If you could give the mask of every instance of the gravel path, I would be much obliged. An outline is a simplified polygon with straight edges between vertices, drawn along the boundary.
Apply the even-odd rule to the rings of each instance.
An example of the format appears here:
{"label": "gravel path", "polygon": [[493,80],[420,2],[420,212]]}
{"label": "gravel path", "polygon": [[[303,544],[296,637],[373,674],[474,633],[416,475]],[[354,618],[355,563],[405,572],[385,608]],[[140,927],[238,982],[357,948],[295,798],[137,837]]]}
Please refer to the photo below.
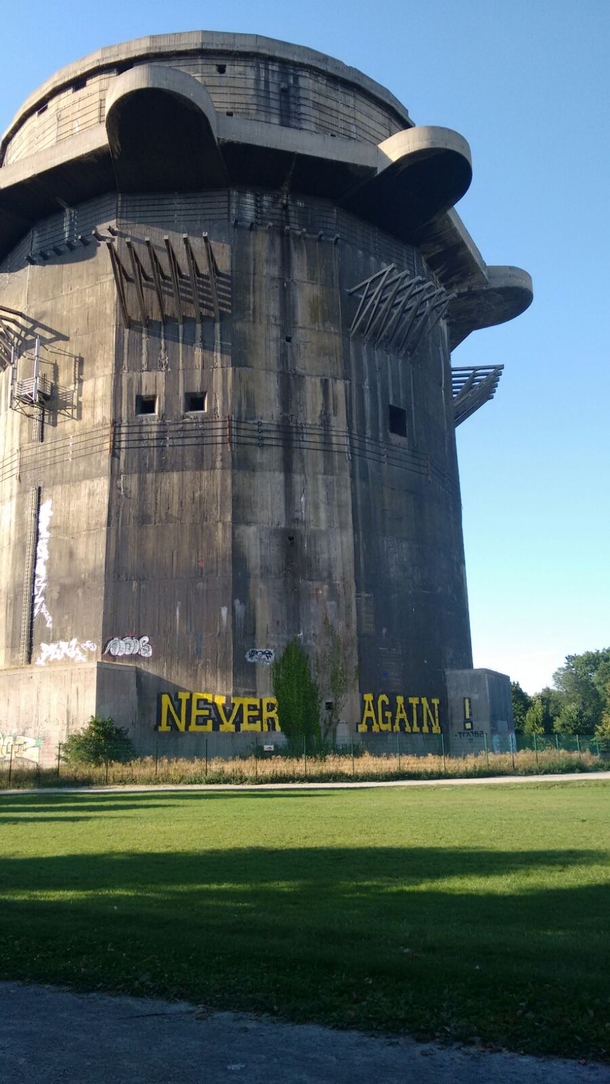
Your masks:
{"label": "gravel path", "polygon": [[473,1048],[449,1048],[402,1039],[373,1038],[358,1032],[340,1032],[316,1026],[286,1025],[242,1014],[206,1012],[188,1004],[91,994],[76,994],[44,986],[0,983],[0,1080],[5,1084],[75,1084],[275,1084],[489,1084],[610,1084],[610,1066],[487,1052]]}
{"label": "gravel path", "polygon": [[508,776],[423,780],[360,781],[354,782],[306,782],[246,784],[159,784],[88,786],[77,787],[67,786],[22,789],[18,788],[0,791],[0,795],[12,795],[66,793],[106,794],[111,793],[132,793],[156,791],[246,791],[285,790],[354,789],[388,787],[412,787],[484,785],[531,784],[543,782],[561,783],[566,782],[590,782],[610,780],[610,771],[556,774],[522,776]]}

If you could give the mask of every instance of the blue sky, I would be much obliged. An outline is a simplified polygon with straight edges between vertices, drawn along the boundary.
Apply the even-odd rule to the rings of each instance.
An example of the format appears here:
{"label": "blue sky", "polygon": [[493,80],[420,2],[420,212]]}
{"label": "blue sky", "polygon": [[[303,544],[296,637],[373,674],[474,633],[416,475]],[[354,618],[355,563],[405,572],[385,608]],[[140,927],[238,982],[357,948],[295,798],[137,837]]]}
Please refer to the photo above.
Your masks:
{"label": "blue sky", "polygon": [[24,98],[59,67],[104,45],[151,33],[203,29],[258,33],[317,48],[355,66],[387,86],[407,106],[415,123],[453,127],[470,142],[475,179],[458,209],[487,262],[523,266],[534,276],[535,301],[528,313],[512,323],[472,335],[454,354],[454,364],[502,364],[506,366],[497,397],[458,429],[466,553],[475,665],[503,670],[531,693],[548,683],[566,654],[610,645],[610,435],[610,377],[607,334],[610,161],[607,114],[610,104],[610,2],[601,0],[380,0],[374,6],[354,0],[347,6],[313,0],[301,5],[269,0],[262,6],[235,0],[207,7],[191,0],[134,2],[36,1],[7,5],[2,15],[3,61],[0,71],[0,128],[5,129]]}

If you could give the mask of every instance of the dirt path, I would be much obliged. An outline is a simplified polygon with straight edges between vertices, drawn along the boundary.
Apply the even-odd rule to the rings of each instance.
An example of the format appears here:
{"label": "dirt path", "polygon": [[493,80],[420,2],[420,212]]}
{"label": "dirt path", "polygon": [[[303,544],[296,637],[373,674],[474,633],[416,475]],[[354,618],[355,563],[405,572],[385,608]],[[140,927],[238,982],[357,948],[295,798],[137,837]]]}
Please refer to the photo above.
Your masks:
{"label": "dirt path", "polygon": [[557,1084],[610,1084],[610,1067],[555,1059],[542,1059],[503,1053],[490,1053],[474,1048],[448,1048],[401,1039],[373,1038],[358,1032],[340,1032],[315,1026],[286,1025],[242,1014],[208,1013],[188,1004],[99,995],[82,995],[46,987],[0,982],[0,1079],[8,1084],[75,1084],[240,1084],[437,1084]]}
{"label": "dirt path", "polygon": [[354,789],[388,787],[414,787],[482,785],[534,784],[542,782],[563,783],[610,781],[610,770],[600,772],[506,776],[449,779],[336,782],[308,782],[244,784],[159,784],[88,786],[66,786],[2,790],[0,795],[12,795],[70,793],[104,794],[113,793],[133,793],[155,791],[246,791],[285,790]]}

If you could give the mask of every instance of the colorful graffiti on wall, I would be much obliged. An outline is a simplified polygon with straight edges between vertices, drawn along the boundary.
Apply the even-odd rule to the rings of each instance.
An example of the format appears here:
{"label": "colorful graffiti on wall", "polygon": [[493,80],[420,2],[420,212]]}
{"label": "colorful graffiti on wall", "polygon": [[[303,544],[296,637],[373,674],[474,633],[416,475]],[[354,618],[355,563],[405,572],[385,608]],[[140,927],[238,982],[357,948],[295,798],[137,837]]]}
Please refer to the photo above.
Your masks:
{"label": "colorful graffiti on wall", "polygon": [[42,739],[29,737],[24,735],[12,734],[13,735],[0,733],[0,761],[7,761],[20,759],[29,761],[38,764],[40,756],[40,750],[42,746]]}
{"label": "colorful graffiti on wall", "polygon": [[144,658],[148,658],[152,656],[152,647],[147,636],[137,637],[128,636],[124,637],[113,637],[107,644],[104,650],[103,654],[108,654],[113,657],[139,655]]}
{"label": "colorful graffiti on wall", "polygon": [[157,730],[161,732],[176,730],[180,732],[266,732],[280,729],[277,708],[277,700],[273,697],[231,697],[202,692],[178,692],[174,698],[167,693],[160,694],[159,699]]}
{"label": "colorful graffiti on wall", "polygon": [[[273,697],[233,697],[220,694],[179,691],[174,695],[163,693],[159,695],[157,729],[161,732],[262,732],[280,729],[277,700]],[[439,710],[440,698],[412,697],[369,693],[363,694],[361,719],[358,728],[359,732],[376,732],[441,733]]]}
{"label": "colorful graffiti on wall", "polygon": [[361,720],[358,728],[359,732],[376,732],[441,733],[439,710],[440,698],[408,697],[398,694],[390,696],[384,693],[378,694],[367,693],[362,696],[363,702]]}
{"label": "colorful graffiti on wall", "polygon": [[59,641],[52,643],[40,643],[39,654],[35,665],[44,666],[48,662],[58,662],[66,660],[78,662],[85,662],[90,661],[90,656],[95,654],[97,650],[97,644],[91,640],[79,641],[76,637],[68,641]]}

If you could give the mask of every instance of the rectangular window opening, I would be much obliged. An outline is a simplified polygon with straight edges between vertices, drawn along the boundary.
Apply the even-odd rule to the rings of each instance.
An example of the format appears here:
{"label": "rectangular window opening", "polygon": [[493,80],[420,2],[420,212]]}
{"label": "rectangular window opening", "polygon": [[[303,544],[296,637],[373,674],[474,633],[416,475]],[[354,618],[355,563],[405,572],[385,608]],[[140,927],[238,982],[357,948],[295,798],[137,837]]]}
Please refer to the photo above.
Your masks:
{"label": "rectangular window opening", "polygon": [[157,415],[157,396],[153,395],[138,395],[136,398],[136,415]]}
{"label": "rectangular window opening", "polygon": [[206,393],[202,392],[196,393],[187,393],[185,396],[185,413],[202,413],[206,411]]}
{"label": "rectangular window opening", "polygon": [[407,416],[406,409],[393,405],[389,405],[388,419],[389,431],[403,437],[407,437]]}

